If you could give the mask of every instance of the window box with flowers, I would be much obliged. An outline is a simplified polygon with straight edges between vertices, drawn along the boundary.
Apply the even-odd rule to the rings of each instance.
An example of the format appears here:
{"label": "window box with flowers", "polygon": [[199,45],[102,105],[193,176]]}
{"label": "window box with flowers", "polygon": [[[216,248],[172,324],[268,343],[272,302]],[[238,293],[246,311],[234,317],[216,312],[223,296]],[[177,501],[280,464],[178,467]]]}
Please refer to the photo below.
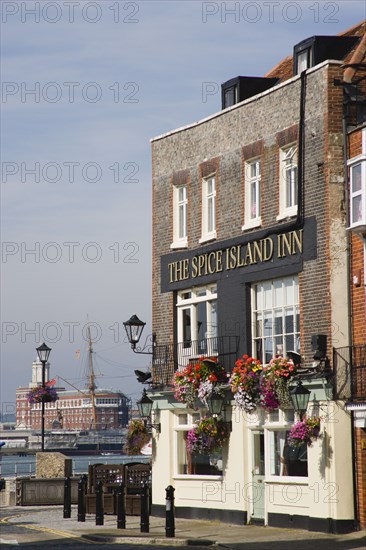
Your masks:
{"label": "window box with flowers", "polygon": [[57,401],[59,397],[58,396],[57,392],[54,388],[50,387],[44,388],[39,386],[31,389],[27,394],[27,399],[30,404],[43,403],[49,403]]}
{"label": "window box with flowers", "polygon": [[217,358],[204,358],[200,357],[195,363],[190,363],[182,370],[175,373],[173,384],[175,398],[179,401],[184,403],[192,409],[196,409],[196,402],[198,398],[203,404],[207,405],[206,398],[214,392],[220,394],[223,390],[223,386],[228,385],[228,376],[223,366],[218,363]]}

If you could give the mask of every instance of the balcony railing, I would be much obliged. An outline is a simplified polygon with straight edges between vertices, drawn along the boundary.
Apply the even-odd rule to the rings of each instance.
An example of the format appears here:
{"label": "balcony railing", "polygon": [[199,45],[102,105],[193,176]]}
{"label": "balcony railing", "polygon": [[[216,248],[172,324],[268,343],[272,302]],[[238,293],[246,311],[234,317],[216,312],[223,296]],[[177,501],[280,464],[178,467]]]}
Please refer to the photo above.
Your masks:
{"label": "balcony railing", "polygon": [[227,372],[231,372],[237,358],[239,340],[239,336],[221,336],[201,340],[162,345],[157,345],[154,350],[154,359],[152,367],[152,382],[155,387],[166,387],[172,384],[175,371],[182,369],[192,361],[200,357],[218,357],[220,364],[224,366]]}
{"label": "balcony railing", "polygon": [[333,350],[333,360],[335,375],[335,399],[344,399],[354,401],[362,401],[366,400],[366,344],[362,345],[339,348]]}

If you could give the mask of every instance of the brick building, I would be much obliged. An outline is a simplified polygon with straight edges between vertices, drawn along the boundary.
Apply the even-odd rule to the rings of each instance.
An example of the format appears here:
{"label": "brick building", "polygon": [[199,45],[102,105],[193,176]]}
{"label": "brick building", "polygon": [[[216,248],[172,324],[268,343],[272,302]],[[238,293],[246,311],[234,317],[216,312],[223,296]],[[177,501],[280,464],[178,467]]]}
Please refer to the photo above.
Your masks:
{"label": "brick building", "polygon": [[[91,396],[87,389],[81,391],[67,390],[63,387],[56,387],[58,398],[57,402],[45,403],[45,430],[58,429],[83,431],[92,429],[103,430],[110,430],[119,429],[127,426],[129,419],[129,399],[121,392],[99,389],[95,389],[95,423]],[[31,388],[41,385],[42,379],[42,363],[37,359],[32,365],[32,380],[27,387],[19,387],[16,391],[16,428],[22,429],[41,430],[41,403],[29,404],[27,395]],[[48,383],[50,365],[46,363],[45,380]]]}
{"label": "brick building", "polygon": [[[222,85],[222,110],[208,118],[152,139],[153,201],[153,327],[157,340],[153,364],[152,400],[162,430],[154,439],[153,482],[153,510],[157,515],[165,510],[163,487],[174,484],[176,509],[181,516],[214,518],[241,523],[257,520],[269,525],[299,527],[322,531],[339,532],[354,529],[358,518],[363,523],[362,497],[356,507],[356,486],[365,488],[364,428],[352,430],[351,394],[342,390],[342,367],[347,379],[351,362],[340,363],[338,350],[365,344],[364,234],[352,234],[349,213],[349,205],[359,208],[358,187],[349,190],[345,158],[351,159],[350,170],[360,154],[364,179],[365,165],[360,135],[365,122],[361,99],[356,106],[357,118],[352,130],[344,125],[344,64],[363,62],[366,22],[334,37],[315,36],[294,45],[294,53],[263,77],[237,77]],[[266,364],[276,355],[286,356],[290,351],[301,356],[300,380],[311,394],[307,414],[321,416],[321,436],[297,458],[284,458],[288,433],[296,418],[295,410],[281,407],[271,412],[259,407],[254,415],[240,412],[231,398],[226,398],[225,419],[233,424],[229,442],[219,457],[212,457],[193,474],[186,448],[186,433],[206,411],[187,407],[175,399],[171,388],[174,372],[200,356],[216,356],[230,373],[237,358],[247,352]],[[365,219],[365,178],[361,187],[361,219]],[[351,374],[364,382],[364,371],[358,362]],[[354,434],[358,451],[359,477],[356,476]],[[349,157],[345,157],[345,140],[349,131]],[[287,460],[292,460],[293,472],[290,476]],[[365,386],[358,397],[366,400]],[[356,91],[362,95],[362,83]]]}

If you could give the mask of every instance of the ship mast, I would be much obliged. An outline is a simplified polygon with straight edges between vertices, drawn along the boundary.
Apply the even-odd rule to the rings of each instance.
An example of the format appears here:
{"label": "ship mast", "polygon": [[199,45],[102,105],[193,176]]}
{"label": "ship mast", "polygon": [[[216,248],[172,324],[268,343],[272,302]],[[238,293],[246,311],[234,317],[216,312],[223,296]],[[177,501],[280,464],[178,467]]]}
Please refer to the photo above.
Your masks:
{"label": "ship mast", "polygon": [[91,336],[90,330],[90,326],[87,327],[89,350],[89,390],[91,399],[92,407],[92,416],[93,426],[94,430],[97,430],[96,410],[95,403],[95,391],[96,387],[95,380],[95,376],[93,366],[93,361],[92,356],[93,352]]}

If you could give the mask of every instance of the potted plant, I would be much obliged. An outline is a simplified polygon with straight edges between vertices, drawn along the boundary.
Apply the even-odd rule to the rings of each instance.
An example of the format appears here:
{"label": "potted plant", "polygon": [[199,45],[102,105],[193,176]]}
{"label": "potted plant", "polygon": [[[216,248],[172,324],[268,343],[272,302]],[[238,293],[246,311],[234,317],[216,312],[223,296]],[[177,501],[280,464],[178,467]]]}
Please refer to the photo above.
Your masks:
{"label": "potted plant", "polygon": [[239,408],[247,412],[252,412],[256,407],[259,401],[260,395],[260,377],[262,370],[262,366],[260,361],[245,354],[242,358],[238,359],[232,372],[229,382],[231,389],[234,394],[234,400]]}
{"label": "potted plant", "polygon": [[320,417],[308,417],[294,424],[290,431],[288,438],[288,442],[289,446],[294,447],[300,447],[305,444],[309,446],[319,437],[320,429]]}
{"label": "potted plant", "polygon": [[58,396],[57,392],[54,388],[50,387],[44,387],[38,386],[33,388],[29,391],[27,395],[27,399],[30,404],[41,403],[54,402],[58,400]]}
{"label": "potted plant", "polygon": [[206,398],[214,391],[220,394],[220,385],[226,385],[228,380],[227,374],[223,366],[220,365],[217,358],[205,358],[201,357],[194,363],[190,363],[182,370],[175,373],[173,384],[175,398],[179,401],[186,403],[188,407],[195,408],[195,402],[198,397],[206,405]]}
{"label": "potted plant", "polygon": [[150,439],[150,436],[146,427],[145,423],[141,420],[131,420],[128,427],[127,439],[126,443],[125,450],[128,455],[133,455],[140,454],[142,448],[147,444]]}

